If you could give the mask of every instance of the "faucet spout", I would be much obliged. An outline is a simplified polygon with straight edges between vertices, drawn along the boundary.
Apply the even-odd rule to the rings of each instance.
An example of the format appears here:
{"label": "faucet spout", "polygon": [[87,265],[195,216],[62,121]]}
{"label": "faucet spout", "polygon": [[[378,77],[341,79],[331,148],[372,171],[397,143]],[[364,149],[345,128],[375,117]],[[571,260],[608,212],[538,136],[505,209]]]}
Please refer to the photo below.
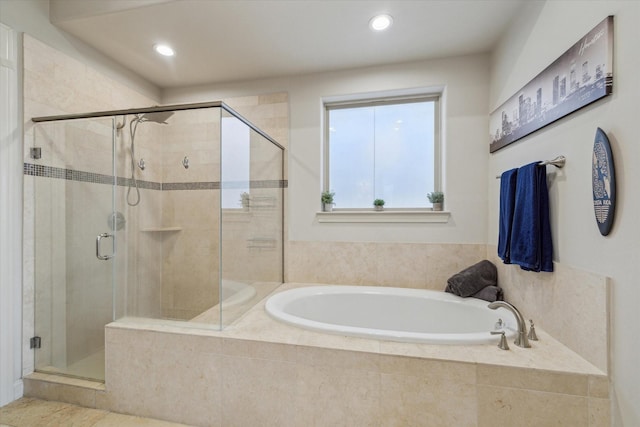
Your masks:
{"label": "faucet spout", "polygon": [[526,325],[525,321],[522,315],[515,306],[505,301],[496,301],[489,304],[487,307],[494,310],[500,307],[502,307],[512,312],[516,318],[518,330],[518,335],[514,342],[515,345],[525,348],[529,348],[531,347],[527,336]]}

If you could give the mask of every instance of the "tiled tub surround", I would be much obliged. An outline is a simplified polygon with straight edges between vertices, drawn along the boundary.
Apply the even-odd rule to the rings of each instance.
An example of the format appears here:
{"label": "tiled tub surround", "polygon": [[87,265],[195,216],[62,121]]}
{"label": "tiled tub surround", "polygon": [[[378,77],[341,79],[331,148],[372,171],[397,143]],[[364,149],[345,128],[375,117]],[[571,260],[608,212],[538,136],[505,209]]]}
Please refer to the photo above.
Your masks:
{"label": "tiled tub surround", "polygon": [[504,264],[496,257],[496,246],[480,244],[446,244],[304,241],[289,241],[288,246],[288,282],[373,285],[443,290],[449,277],[463,269],[485,258],[491,260],[498,268],[498,284],[505,289],[505,299],[515,305],[527,320],[532,318],[537,325],[545,329],[554,337],[604,372],[608,372],[609,318],[609,283],[606,277],[576,269],[560,263],[554,263],[554,273],[535,273],[523,271],[517,266]]}
{"label": "tiled tub surround", "polygon": [[288,241],[287,269],[289,282],[392,286],[444,290],[448,277],[486,257],[486,244],[400,243],[312,241]]}
{"label": "tiled tub surround", "polygon": [[587,272],[554,261],[554,273],[533,273],[524,271],[517,266],[503,264],[497,257],[496,246],[489,245],[487,249],[487,257],[497,266],[499,282],[504,289],[505,299],[515,305],[522,313],[525,319],[533,319],[537,325],[543,328],[555,338],[604,372],[609,372],[609,349],[610,314],[610,285],[607,277]]}
{"label": "tiled tub surround", "polygon": [[[65,385],[65,392],[39,381],[27,382],[27,394],[34,397],[65,400],[67,393],[73,403],[130,414],[151,417],[200,426],[469,426],[540,426],[555,425],[589,427],[609,425],[609,385],[605,374],[551,337],[542,329],[537,330],[540,339],[527,350],[512,345],[510,351],[499,350],[495,345],[454,346],[401,343],[329,335],[300,329],[277,322],[266,315],[263,300],[224,332],[184,328],[168,325],[115,322],[106,328],[106,390],[88,389],[82,394],[80,386]],[[277,291],[305,285],[285,283]]]}

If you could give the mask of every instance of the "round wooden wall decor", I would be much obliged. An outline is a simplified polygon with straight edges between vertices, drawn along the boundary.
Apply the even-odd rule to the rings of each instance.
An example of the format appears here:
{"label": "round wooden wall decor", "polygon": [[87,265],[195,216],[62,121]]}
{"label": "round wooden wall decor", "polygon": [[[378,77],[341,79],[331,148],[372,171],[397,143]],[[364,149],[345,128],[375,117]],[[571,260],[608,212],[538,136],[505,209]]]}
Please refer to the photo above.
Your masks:
{"label": "round wooden wall decor", "polygon": [[593,149],[592,164],[592,180],[594,211],[596,220],[600,233],[604,236],[608,235],[612,227],[615,213],[616,195],[616,188],[615,171],[612,153],[610,143],[608,137],[602,129],[597,128]]}

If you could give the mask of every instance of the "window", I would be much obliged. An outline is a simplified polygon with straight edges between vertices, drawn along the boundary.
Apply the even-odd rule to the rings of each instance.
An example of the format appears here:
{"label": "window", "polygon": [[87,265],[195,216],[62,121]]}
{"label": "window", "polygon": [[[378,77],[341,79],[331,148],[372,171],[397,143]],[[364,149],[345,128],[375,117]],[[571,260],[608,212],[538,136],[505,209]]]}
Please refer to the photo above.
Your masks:
{"label": "window", "polygon": [[221,180],[222,186],[221,199],[222,209],[240,209],[242,206],[242,194],[250,192],[249,186],[250,182],[250,128],[236,117],[223,115],[221,122]]}
{"label": "window", "polygon": [[435,96],[385,99],[360,102],[326,103],[325,189],[336,192],[335,200],[337,208],[353,208],[358,209],[371,208],[374,199],[385,199],[385,208],[426,208],[431,206],[426,197],[427,193],[440,189],[439,142],[439,97]]}

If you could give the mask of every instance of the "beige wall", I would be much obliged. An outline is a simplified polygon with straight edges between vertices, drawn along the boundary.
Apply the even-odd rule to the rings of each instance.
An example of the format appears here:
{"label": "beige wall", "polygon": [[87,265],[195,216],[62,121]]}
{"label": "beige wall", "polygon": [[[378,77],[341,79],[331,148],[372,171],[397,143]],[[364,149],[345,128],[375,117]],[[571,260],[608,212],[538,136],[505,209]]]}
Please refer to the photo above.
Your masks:
{"label": "beige wall", "polygon": [[[611,278],[611,364],[614,405],[614,426],[640,426],[640,372],[636,363],[640,349],[637,316],[640,288],[637,283],[640,272],[640,230],[637,225],[640,206],[635,183],[640,182],[640,170],[635,163],[640,159],[637,126],[640,91],[638,72],[640,68],[640,52],[637,43],[640,38],[640,3],[635,1],[549,1],[530,3],[503,38],[492,58],[490,108],[494,110],[608,15],[614,15],[614,83],[613,94],[490,156],[487,178],[489,193],[488,243],[495,246],[497,239],[499,185],[494,177],[503,171],[536,160],[549,159],[561,154],[567,156],[567,165],[560,171],[549,170],[552,227],[554,236],[555,260],[566,266]],[[611,139],[616,170],[618,202],[613,229],[607,238],[600,235],[594,218],[591,190],[591,153],[596,127],[601,127]],[[544,300],[545,296],[552,297],[550,283],[536,287],[526,285],[533,279],[522,277],[522,288],[513,286],[519,300]],[[574,322],[580,322],[582,312]],[[573,306],[579,303],[566,301]]]}
{"label": "beige wall", "polygon": [[[489,59],[487,55],[469,56],[291,77],[287,78],[164,90],[163,102],[192,102],[274,92],[289,92],[290,132],[288,144],[287,166],[289,183],[287,215],[288,219],[288,241],[396,242],[431,243],[485,243],[486,237],[487,188],[486,183],[488,154],[485,140],[488,111],[486,100],[488,95]],[[322,97],[384,91],[409,91],[417,88],[428,90],[443,90],[442,112],[443,120],[443,179],[447,207],[451,212],[450,221],[444,224],[327,224],[317,222],[316,214],[320,209],[320,194],[322,186]],[[339,208],[339,194],[335,200]]]}

